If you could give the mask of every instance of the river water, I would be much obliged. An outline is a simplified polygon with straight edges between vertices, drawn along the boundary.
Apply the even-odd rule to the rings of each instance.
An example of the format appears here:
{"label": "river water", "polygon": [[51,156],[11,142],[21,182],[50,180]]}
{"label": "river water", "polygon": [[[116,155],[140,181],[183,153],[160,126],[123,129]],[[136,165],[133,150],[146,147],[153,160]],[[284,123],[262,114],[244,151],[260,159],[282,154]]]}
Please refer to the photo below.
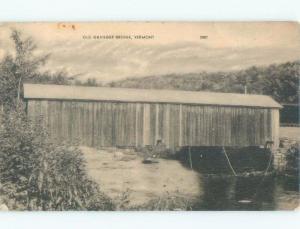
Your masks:
{"label": "river water", "polygon": [[[234,176],[226,158],[221,149],[201,148],[193,148],[190,152],[186,150],[179,154],[178,158],[183,165],[198,172],[199,176],[199,183],[202,193],[192,208],[194,210],[293,210],[299,206],[299,176],[277,176],[273,175],[263,176],[266,169],[271,161],[270,152],[263,149],[249,148],[228,151],[231,164],[237,174],[249,174],[245,176]],[[270,167],[270,174],[274,174],[274,169]],[[252,175],[256,172],[260,173],[257,175]]]}
{"label": "river water", "polygon": [[193,207],[193,210],[293,210],[299,206],[299,187],[297,178],[287,177],[277,177],[273,176],[265,177],[261,176],[239,177],[205,177],[200,175],[200,183],[203,193]]}

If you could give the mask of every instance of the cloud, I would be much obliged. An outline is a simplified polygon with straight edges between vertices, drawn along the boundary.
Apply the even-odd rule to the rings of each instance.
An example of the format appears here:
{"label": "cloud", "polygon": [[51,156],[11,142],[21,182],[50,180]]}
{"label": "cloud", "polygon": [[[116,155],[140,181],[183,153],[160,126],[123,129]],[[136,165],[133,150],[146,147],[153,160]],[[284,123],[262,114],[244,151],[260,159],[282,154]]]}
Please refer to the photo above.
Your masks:
{"label": "cloud", "polygon": [[[80,74],[80,79],[94,78],[100,81],[118,80],[128,77],[140,77],[150,75],[161,75],[171,73],[187,73],[203,71],[219,71],[236,70],[255,65],[266,65],[299,59],[300,54],[299,33],[289,24],[277,24],[272,27],[273,31],[266,30],[267,25],[246,25],[218,24],[208,25],[204,24],[196,30],[193,24],[187,24],[182,29],[186,28],[186,34],[177,34],[181,27],[172,25],[162,31],[163,26],[159,24],[151,27],[153,31],[157,28],[157,35],[154,41],[100,40],[82,40],[82,34],[89,34],[92,30],[83,29],[86,24],[81,26],[82,30],[72,32],[68,31],[64,32],[58,31],[55,24],[29,23],[31,24],[0,24],[0,58],[7,52],[12,52],[13,46],[9,36],[11,27],[18,27],[25,35],[33,37],[39,47],[36,53],[51,53],[51,57],[43,69],[51,71],[65,70],[74,76]],[[285,37],[271,36],[278,30],[286,32]],[[208,41],[199,41],[199,34],[209,34]],[[101,24],[99,31],[104,34],[103,28],[108,28]]]}

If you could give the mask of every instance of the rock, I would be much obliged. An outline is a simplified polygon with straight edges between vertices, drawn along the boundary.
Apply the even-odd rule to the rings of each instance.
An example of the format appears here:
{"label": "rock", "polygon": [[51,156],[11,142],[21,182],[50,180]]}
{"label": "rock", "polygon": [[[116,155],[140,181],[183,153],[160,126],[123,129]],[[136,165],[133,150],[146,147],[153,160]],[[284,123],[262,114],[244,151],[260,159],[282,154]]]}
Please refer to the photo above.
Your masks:
{"label": "rock", "polygon": [[142,163],[147,164],[157,163],[159,162],[151,157],[149,157],[145,159],[142,161]]}
{"label": "rock", "polygon": [[124,154],[129,155],[136,155],[136,152],[132,149],[125,149],[124,152]]}
{"label": "rock", "polygon": [[120,159],[124,156],[123,152],[119,151],[115,151],[114,154],[114,158]]}
{"label": "rock", "polygon": [[244,204],[249,204],[253,202],[250,200],[245,200],[247,199],[243,200],[239,200],[238,202]]}

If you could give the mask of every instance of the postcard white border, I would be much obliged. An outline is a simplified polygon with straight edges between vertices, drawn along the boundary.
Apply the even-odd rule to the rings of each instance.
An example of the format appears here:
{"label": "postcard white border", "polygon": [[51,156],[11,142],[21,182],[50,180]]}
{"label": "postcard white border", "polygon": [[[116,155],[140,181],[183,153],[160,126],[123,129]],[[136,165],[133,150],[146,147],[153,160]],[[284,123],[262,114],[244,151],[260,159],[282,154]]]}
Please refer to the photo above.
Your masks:
{"label": "postcard white border", "polygon": [[[241,21],[252,20],[258,21],[263,20],[285,20],[300,21],[300,0],[253,0],[249,1],[233,0],[220,1],[214,0],[205,1],[195,0],[112,0],[108,1],[90,0],[64,0],[41,1],[37,0],[8,0],[1,1],[0,12],[0,21],[104,21],[145,21],[149,20],[162,21],[206,21],[237,20]],[[53,213],[35,212],[0,212],[0,228],[7,229],[27,228],[50,229],[59,228],[72,229],[83,228],[87,229],[96,228],[138,228],[143,229],[164,228],[181,229],[202,228],[206,229],[217,228],[241,228],[245,229],[262,228],[280,229],[285,228],[300,228],[300,214],[295,212],[174,212],[170,213],[166,212],[87,212],[57,212]]]}

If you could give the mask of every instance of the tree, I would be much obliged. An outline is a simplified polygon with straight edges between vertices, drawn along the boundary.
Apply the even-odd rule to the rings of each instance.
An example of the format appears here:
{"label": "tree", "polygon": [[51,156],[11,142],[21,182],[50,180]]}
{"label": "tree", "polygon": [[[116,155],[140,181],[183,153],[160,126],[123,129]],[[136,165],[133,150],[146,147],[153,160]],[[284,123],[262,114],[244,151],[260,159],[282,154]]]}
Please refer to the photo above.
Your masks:
{"label": "tree", "polygon": [[42,55],[34,55],[34,51],[37,49],[36,45],[31,37],[24,38],[21,32],[16,30],[12,30],[11,38],[14,43],[15,51],[14,55],[9,54],[5,57],[0,64],[0,95],[1,99],[0,102],[5,105],[11,105],[20,100],[22,92],[22,85],[24,81],[37,77],[39,74],[39,68],[44,65],[50,54]]}
{"label": "tree", "polygon": [[173,74],[157,76],[148,76],[141,78],[130,78],[118,81],[109,82],[108,86],[113,87],[142,88],[169,89],[196,91],[210,91],[221,92],[244,93],[246,86],[248,94],[262,94],[269,95],[279,102],[286,103],[298,103],[299,99],[300,62],[300,61],[295,61],[279,64],[275,64],[268,66],[253,66],[243,70],[227,72],[206,72],[183,74]]}
{"label": "tree", "polygon": [[263,93],[270,95],[277,100],[284,103],[299,103],[299,91],[300,69],[300,61],[296,61],[294,62],[288,62],[281,65],[272,65],[265,70],[265,77],[262,82],[263,88]]}
{"label": "tree", "polygon": [[112,210],[114,206],[110,199],[100,191],[99,186],[88,177],[85,160],[78,146],[65,143],[59,144],[54,144],[51,142],[47,132],[44,128],[42,118],[36,123],[31,122],[23,112],[18,110],[19,106],[16,110],[9,110],[4,115],[4,121],[0,126],[0,193],[5,196],[6,203],[10,209],[20,210]]}
{"label": "tree", "polygon": [[54,72],[55,73],[47,71],[40,74],[35,77],[26,80],[26,82],[42,84],[46,84],[65,85],[70,85],[72,80],[75,80],[73,79],[77,76],[69,76],[67,72],[63,70],[62,71]]}
{"label": "tree", "polygon": [[43,210],[111,210],[114,206],[109,198],[100,191],[98,185],[89,178],[86,172],[85,162],[82,153],[78,147],[65,143],[57,144],[53,144],[45,126],[43,121],[43,117],[39,117],[38,122],[33,122],[26,114],[20,99],[22,92],[22,85],[24,81],[42,82],[54,80],[57,83],[67,83],[65,73],[61,72],[52,74],[48,73],[40,73],[39,68],[44,64],[49,55],[43,55],[37,56],[33,54],[36,46],[31,38],[22,38],[21,33],[14,30],[11,37],[15,45],[15,56],[7,55],[0,64],[0,103],[4,104],[7,108],[1,116],[0,125],[0,193],[6,197],[10,209]]}
{"label": "tree", "polygon": [[76,80],[73,83],[74,85],[79,86],[97,87],[101,87],[103,86],[102,82],[98,82],[95,78],[88,78],[87,80],[83,81],[73,78]]}

